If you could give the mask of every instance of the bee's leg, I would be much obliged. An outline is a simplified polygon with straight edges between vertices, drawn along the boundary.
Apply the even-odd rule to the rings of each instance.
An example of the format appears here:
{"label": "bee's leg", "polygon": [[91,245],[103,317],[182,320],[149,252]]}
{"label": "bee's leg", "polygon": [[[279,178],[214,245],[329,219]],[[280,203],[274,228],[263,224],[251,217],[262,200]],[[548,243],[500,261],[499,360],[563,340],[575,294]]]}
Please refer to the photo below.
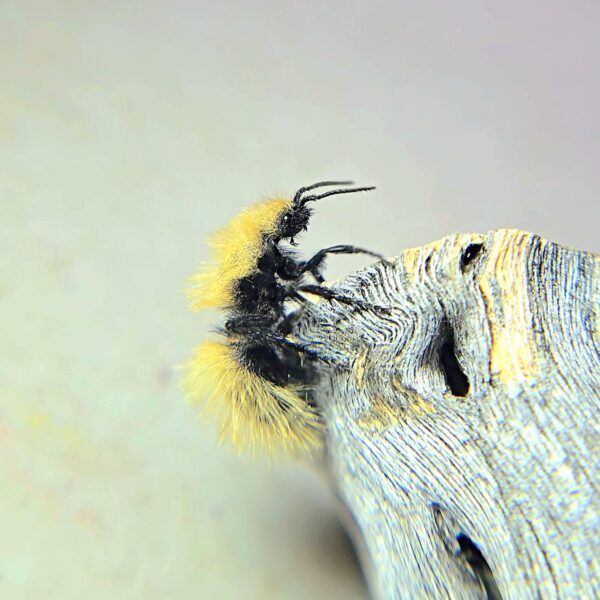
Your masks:
{"label": "bee's leg", "polygon": [[304,273],[308,272],[312,274],[315,279],[318,283],[322,283],[324,279],[320,271],[326,257],[330,254],[363,254],[371,256],[381,260],[385,260],[381,254],[371,251],[367,249],[350,245],[335,245],[321,250],[308,260],[299,266],[300,272]]}
{"label": "bee's leg", "polygon": [[290,256],[283,256],[277,271],[277,275],[283,279],[288,281],[298,279],[303,273],[311,273],[318,283],[322,283],[324,279],[320,271],[328,254],[365,254],[381,260],[386,260],[381,254],[363,248],[350,245],[335,245],[321,250],[307,261],[299,261]]}
{"label": "bee's leg", "polygon": [[303,292],[316,295],[328,300],[335,300],[341,303],[361,309],[389,313],[391,308],[378,305],[376,305],[364,300],[343,295],[330,288],[318,285],[302,285],[296,288],[297,292]]}
{"label": "bee's leg", "polygon": [[325,360],[318,352],[306,345],[284,337],[272,336],[272,341],[280,345],[294,350],[302,353],[312,358],[316,359]]}

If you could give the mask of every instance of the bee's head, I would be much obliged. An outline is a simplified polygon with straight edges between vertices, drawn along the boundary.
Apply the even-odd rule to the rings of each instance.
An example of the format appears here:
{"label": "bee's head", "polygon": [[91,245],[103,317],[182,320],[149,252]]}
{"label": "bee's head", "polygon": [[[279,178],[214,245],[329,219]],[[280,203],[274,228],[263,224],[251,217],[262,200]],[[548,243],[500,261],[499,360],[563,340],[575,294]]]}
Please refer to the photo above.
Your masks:
{"label": "bee's head", "polygon": [[280,218],[278,233],[279,237],[291,239],[307,229],[308,223],[312,214],[312,210],[305,204],[293,204],[291,209],[286,211]]}
{"label": "bee's head", "polygon": [[278,234],[279,238],[288,238],[293,242],[294,237],[306,229],[312,213],[312,210],[306,205],[310,202],[313,202],[332,195],[352,193],[374,190],[374,187],[363,187],[355,188],[341,187],[318,194],[312,194],[306,195],[306,193],[319,188],[334,186],[347,186],[352,185],[352,181],[323,181],[311,185],[300,188],[295,195],[291,207],[280,218]]}

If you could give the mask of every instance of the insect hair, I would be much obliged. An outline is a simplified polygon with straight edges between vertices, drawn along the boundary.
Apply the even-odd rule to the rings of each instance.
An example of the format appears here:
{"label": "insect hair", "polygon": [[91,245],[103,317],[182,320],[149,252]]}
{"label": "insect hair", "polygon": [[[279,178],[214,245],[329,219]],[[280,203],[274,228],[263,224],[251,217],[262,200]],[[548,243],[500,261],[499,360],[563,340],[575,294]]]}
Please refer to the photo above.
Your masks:
{"label": "insect hair", "polygon": [[319,359],[318,353],[295,342],[292,335],[294,321],[314,295],[364,308],[374,308],[363,301],[346,297],[323,285],[324,260],[328,255],[363,253],[382,259],[380,255],[369,250],[346,244],[324,248],[306,260],[294,248],[297,244],[296,238],[307,228],[313,212],[312,203],[336,195],[371,191],[374,187],[352,187],[351,181],[322,181],[299,189],[292,198],[274,198],[252,205],[215,234],[210,242],[216,259],[193,277],[188,291],[193,309],[217,308],[224,313],[224,324],[218,329],[223,340],[204,342],[188,364],[186,380],[190,399],[206,398],[206,405],[223,411],[223,431],[228,432],[238,448],[262,446],[272,449],[278,446],[289,451],[309,451],[319,446],[323,424],[310,392],[315,375],[314,362]]}

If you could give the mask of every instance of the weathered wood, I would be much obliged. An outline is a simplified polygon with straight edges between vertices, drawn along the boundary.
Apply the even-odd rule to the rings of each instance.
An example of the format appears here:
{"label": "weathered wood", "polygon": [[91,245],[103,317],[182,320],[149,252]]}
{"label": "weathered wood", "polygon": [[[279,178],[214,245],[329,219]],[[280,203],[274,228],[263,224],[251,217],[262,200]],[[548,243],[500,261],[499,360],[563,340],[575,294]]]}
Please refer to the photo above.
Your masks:
{"label": "weathered wood", "polygon": [[455,235],[421,248],[407,250],[387,264],[382,262],[330,285],[345,294],[391,309],[387,312],[317,300],[305,313],[296,330],[300,341],[325,358],[316,397],[327,419],[327,460],[338,494],[354,518],[366,549],[370,587],[375,598],[576,598],[600,596],[599,428],[600,396],[600,257],[568,249],[521,231],[501,230],[484,235]]}

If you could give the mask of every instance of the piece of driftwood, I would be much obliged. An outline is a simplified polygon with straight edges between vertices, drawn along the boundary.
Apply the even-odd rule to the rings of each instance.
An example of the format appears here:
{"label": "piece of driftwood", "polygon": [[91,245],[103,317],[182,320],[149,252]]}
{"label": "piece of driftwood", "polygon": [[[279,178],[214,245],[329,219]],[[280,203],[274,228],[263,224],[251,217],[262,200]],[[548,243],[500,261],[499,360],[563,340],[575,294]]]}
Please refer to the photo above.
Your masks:
{"label": "piece of driftwood", "polygon": [[600,406],[600,256],[568,249],[521,231],[501,230],[484,235],[453,235],[424,247],[410,250],[330,285],[340,294],[363,300],[363,304],[318,300],[305,313],[295,331],[299,340],[325,359],[316,396],[327,421],[327,463],[339,497],[352,515],[364,550],[363,557],[372,594],[377,598],[600,598],[599,410]]}

